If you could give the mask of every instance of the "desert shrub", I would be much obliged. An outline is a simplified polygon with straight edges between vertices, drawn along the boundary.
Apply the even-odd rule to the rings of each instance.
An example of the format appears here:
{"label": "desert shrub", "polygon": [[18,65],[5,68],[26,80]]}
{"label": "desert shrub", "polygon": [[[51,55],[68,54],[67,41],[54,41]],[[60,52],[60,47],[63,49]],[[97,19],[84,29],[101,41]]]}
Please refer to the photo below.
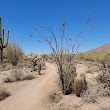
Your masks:
{"label": "desert shrub", "polygon": [[15,70],[11,71],[11,74],[3,80],[5,81],[3,82],[9,83],[10,82],[14,82],[23,80],[24,75],[23,75],[21,71]]}
{"label": "desert shrub", "polygon": [[84,55],[86,56],[84,57],[86,61],[90,61],[95,62],[97,60],[97,56],[96,56],[92,54],[89,53]]}
{"label": "desert shrub", "polygon": [[99,84],[98,89],[98,94],[100,97],[105,96],[103,97],[110,96],[110,88],[105,84]]}
{"label": "desert shrub", "polygon": [[20,81],[27,80],[31,80],[35,78],[32,74],[30,74],[26,75],[22,73],[23,72],[19,70],[15,70],[11,72],[11,75],[4,79],[5,84],[6,83]]}
{"label": "desert shrub", "polygon": [[26,68],[32,68],[32,65],[30,61],[24,61],[26,60],[22,61],[19,61],[17,65],[15,65],[17,66],[12,68],[15,68],[19,69]]}
{"label": "desert shrub", "polygon": [[44,54],[40,57],[42,57],[42,59],[48,60],[50,58],[48,54]]}
{"label": "desert shrub", "polygon": [[12,77],[16,80],[14,81],[19,81],[23,80],[24,76],[22,72],[17,70],[16,70],[12,71],[12,73],[11,77]]}
{"label": "desert shrub", "polygon": [[105,61],[107,58],[107,56],[105,55],[99,55],[98,57],[98,61]]}
{"label": "desert shrub", "polygon": [[7,91],[4,87],[0,86],[0,101],[10,96],[10,93],[8,92]]}
{"label": "desert shrub", "polygon": [[97,79],[99,83],[105,84],[105,86],[107,86],[110,90],[110,63],[106,61],[102,61],[104,62],[100,62],[102,63],[101,68],[101,72],[98,76]]}
{"label": "desert shrub", "polygon": [[21,56],[22,58],[23,52],[21,46],[17,43],[15,42],[13,42],[9,44],[5,50],[4,55],[5,53],[4,57],[5,55],[6,59],[9,59],[7,60],[11,62],[13,66],[16,65],[17,65],[17,64],[20,59]]}
{"label": "desert shrub", "polygon": [[100,95],[101,97],[101,91],[99,94],[100,89],[102,91],[100,87],[102,86],[99,85],[95,85],[97,86],[94,86],[90,88],[90,87],[85,90],[84,89],[81,95],[82,98],[84,102],[89,103],[96,103],[97,101],[97,99]]}
{"label": "desert shrub", "polygon": [[89,103],[96,103],[97,102],[97,98],[103,97],[110,96],[110,92],[109,88],[105,85],[107,84],[103,84],[99,83],[99,84],[87,89],[88,90],[84,90],[81,95],[82,98],[84,102]]}
{"label": "desert shrub", "polygon": [[89,53],[80,53],[75,55],[75,59],[78,60],[90,61],[94,62],[101,61],[105,61],[109,59],[110,59],[110,54],[108,53],[104,55],[97,55]]}
{"label": "desert shrub", "polygon": [[62,98],[61,94],[54,91],[53,92],[49,94],[49,101],[53,103],[58,103]]}
{"label": "desert shrub", "polygon": [[103,96],[110,96],[110,65],[109,61],[103,61],[102,63],[101,61],[100,70],[101,70],[97,78],[95,79],[98,81],[99,85],[102,85],[98,87],[101,89],[100,90],[100,95]]}
{"label": "desert shrub", "polygon": [[4,71],[9,70],[11,69],[11,65],[8,63],[2,63],[4,64],[0,65],[0,71]]}
{"label": "desert shrub", "polygon": [[25,75],[25,77],[23,77],[23,80],[31,80],[36,78],[31,74],[27,74],[29,75]]}
{"label": "desert shrub", "polygon": [[80,54],[76,54],[75,57],[76,60],[84,60],[84,53],[78,53]]}
{"label": "desert shrub", "polygon": [[86,71],[86,73],[90,73],[99,72],[100,70],[99,66],[98,66],[92,65],[94,66],[89,67],[89,65]]}
{"label": "desert shrub", "polygon": [[79,60],[90,61],[94,62],[98,61],[98,56],[88,53],[78,53],[80,54],[76,54],[75,57],[78,61]]}
{"label": "desert shrub", "polygon": [[99,55],[98,57],[98,61],[103,61],[101,62],[105,61],[108,61],[110,58],[110,53],[106,53],[105,55]]}
{"label": "desert shrub", "polygon": [[81,97],[82,97],[84,102],[89,103],[96,103],[97,101],[98,94],[97,93],[96,89],[92,88],[93,89],[87,89],[87,90],[82,92]]}
{"label": "desert shrub", "polygon": [[100,107],[100,110],[110,110],[110,107]]}
{"label": "desert shrub", "polygon": [[93,103],[97,102],[97,98],[99,97],[103,97],[110,96],[110,63],[108,61],[104,61],[102,62],[101,62],[100,66],[99,66],[101,71],[100,72],[96,79],[98,83],[98,84],[93,87],[90,88],[85,91],[83,91],[82,96],[84,102]]}
{"label": "desert shrub", "polygon": [[89,103],[93,103],[97,102],[97,98],[99,97],[103,97],[110,96],[110,65],[109,61],[103,61],[103,63],[102,61],[100,65],[99,63],[100,71],[100,72],[96,79],[98,83],[98,84],[93,87],[90,88],[83,92],[82,95],[84,101]]}

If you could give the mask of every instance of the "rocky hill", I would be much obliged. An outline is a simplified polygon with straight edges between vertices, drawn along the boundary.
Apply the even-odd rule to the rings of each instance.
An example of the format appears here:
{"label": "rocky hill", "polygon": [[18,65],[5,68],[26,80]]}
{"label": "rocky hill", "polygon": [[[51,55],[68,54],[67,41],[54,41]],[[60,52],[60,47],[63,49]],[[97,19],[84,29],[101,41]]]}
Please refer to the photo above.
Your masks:
{"label": "rocky hill", "polygon": [[86,52],[86,53],[90,53],[96,55],[103,55],[109,53],[110,53],[110,44],[106,44],[104,45],[94,49],[92,49]]}

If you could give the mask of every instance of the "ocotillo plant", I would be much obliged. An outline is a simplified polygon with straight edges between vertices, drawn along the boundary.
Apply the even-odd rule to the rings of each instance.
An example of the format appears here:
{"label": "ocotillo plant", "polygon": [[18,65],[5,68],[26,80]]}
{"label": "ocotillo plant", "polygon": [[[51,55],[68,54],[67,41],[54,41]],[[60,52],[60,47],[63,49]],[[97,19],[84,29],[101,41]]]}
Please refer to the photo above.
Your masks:
{"label": "ocotillo plant", "polygon": [[[70,36],[70,35],[68,31],[67,26],[65,22],[63,22],[62,25],[54,29],[49,26],[45,26],[39,25],[41,26],[37,28],[35,27],[36,32],[37,30],[37,37],[38,35],[40,39],[38,41],[39,43],[44,41],[45,42],[48,44],[51,49],[53,56],[55,60],[56,66],[57,67],[56,70],[58,74],[58,81],[62,90],[63,94],[67,95],[71,93],[73,90],[74,89],[73,86],[74,79],[76,75],[76,69],[74,57],[76,53],[77,54],[79,48],[83,42],[84,41],[86,41],[84,37],[82,36],[84,28],[76,37],[77,38]],[[87,24],[90,28],[89,24],[90,26],[89,22],[87,22]],[[89,21],[90,17],[89,15],[88,21]]]}
{"label": "ocotillo plant", "polygon": [[2,63],[3,59],[3,49],[7,47],[8,43],[9,36],[9,32],[8,30],[7,40],[6,38],[6,43],[4,43],[4,29],[2,29],[2,21],[0,16],[0,63]]}

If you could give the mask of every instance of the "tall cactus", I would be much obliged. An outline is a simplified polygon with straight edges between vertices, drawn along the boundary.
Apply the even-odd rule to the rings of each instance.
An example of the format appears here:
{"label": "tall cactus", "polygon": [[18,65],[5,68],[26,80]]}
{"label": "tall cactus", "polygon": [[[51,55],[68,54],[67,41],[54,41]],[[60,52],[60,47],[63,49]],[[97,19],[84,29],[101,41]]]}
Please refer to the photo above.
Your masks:
{"label": "tall cactus", "polygon": [[7,47],[8,43],[9,35],[9,30],[8,33],[6,40],[6,43],[4,43],[4,29],[2,29],[2,18],[0,16],[0,63],[4,62],[3,61],[3,49]]}

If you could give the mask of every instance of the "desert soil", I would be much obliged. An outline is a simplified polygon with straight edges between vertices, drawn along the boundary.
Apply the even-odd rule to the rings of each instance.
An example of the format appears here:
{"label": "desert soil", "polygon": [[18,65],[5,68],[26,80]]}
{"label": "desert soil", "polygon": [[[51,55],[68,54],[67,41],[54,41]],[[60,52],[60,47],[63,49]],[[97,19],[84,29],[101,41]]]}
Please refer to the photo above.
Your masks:
{"label": "desert soil", "polygon": [[[46,70],[44,70],[42,71],[42,75],[37,75],[36,74],[38,74],[35,72],[31,73],[30,71],[26,70],[24,72],[32,74],[34,74],[37,76],[35,77],[37,78],[30,81],[15,82],[13,83],[4,84],[1,79],[4,79],[2,78],[10,72],[8,71],[1,72],[0,76],[1,84],[7,87],[7,88],[11,93],[12,95],[4,100],[0,101],[0,110],[110,110],[110,98],[102,98],[98,99],[98,103],[94,103],[90,104],[86,103],[83,103],[82,98],[78,97],[74,94],[66,95],[65,96],[61,94],[61,92],[59,89],[58,85],[57,81],[58,82],[55,64],[50,63],[46,63]],[[94,82],[94,77],[98,76],[96,74],[95,72],[94,74],[88,73],[87,76],[87,80],[89,84],[89,86],[92,86],[96,84],[96,82]],[[83,64],[78,64],[77,67],[77,73],[82,73],[86,71],[87,67]],[[55,97],[51,97],[53,96],[51,95],[55,95]],[[51,99],[53,98],[53,100]]]}

